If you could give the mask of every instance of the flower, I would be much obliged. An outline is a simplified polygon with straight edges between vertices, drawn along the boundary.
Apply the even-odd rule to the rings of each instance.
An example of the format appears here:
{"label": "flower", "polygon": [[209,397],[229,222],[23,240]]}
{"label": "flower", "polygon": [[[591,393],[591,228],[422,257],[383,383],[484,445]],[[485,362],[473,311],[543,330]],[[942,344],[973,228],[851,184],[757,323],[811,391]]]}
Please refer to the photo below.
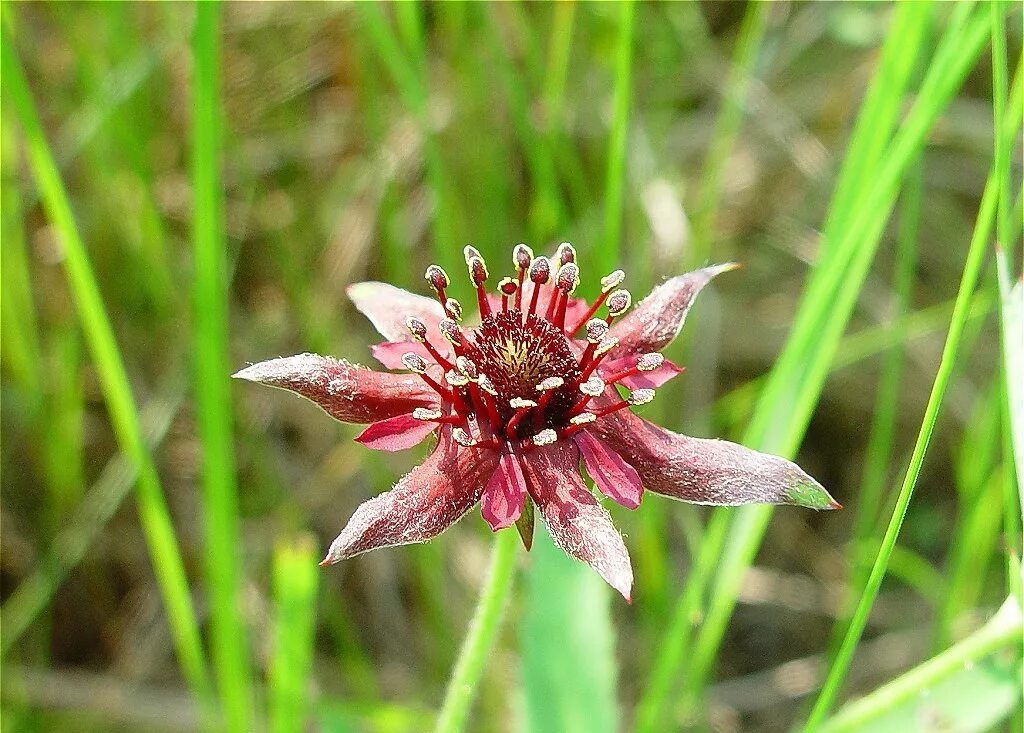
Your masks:
{"label": "flower", "polygon": [[794,463],[726,441],[688,437],[657,426],[634,414],[630,408],[651,402],[657,388],[683,370],[658,353],[676,337],[697,294],[712,278],[735,267],[732,263],[709,267],[668,279],[633,308],[620,270],[601,279],[601,293],[592,304],[573,296],[581,278],[574,247],[563,242],[553,258],[538,257],[523,243],[513,248],[514,277],[502,278],[495,293],[488,293],[489,272],[482,256],[474,247],[465,247],[465,259],[481,316],[478,326],[462,325],[463,306],[449,295],[450,279],[443,269],[432,264],[424,275],[436,297],[426,298],[380,282],[355,283],[347,294],[387,340],[373,347],[373,356],[392,372],[379,372],[344,361],[308,353],[253,364],[233,376],[292,391],[314,402],[339,421],[370,424],[355,440],[371,448],[389,451],[409,449],[436,432],[437,444],[429,456],[388,491],[362,504],[329,548],[324,566],[376,548],[430,541],[480,503],[482,516],[494,532],[515,524],[527,549],[531,546],[535,506],[556,544],[569,555],[591,566],[629,601],[633,570],[622,538],[580,474],[580,462],[601,493],[631,510],[639,506],[645,489],[674,499],[703,504],[790,503],[821,510],[840,507],[824,489]]}

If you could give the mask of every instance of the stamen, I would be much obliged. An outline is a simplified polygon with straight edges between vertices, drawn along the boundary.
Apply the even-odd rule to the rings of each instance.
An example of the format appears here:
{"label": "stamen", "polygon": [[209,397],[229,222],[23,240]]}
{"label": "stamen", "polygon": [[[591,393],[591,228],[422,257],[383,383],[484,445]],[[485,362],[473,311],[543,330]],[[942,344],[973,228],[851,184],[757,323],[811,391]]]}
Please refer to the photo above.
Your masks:
{"label": "stamen", "polygon": [[456,321],[461,321],[463,316],[463,309],[460,302],[453,298],[449,298],[445,301],[444,308],[447,315],[452,319]]}
{"label": "stamen", "polygon": [[414,340],[421,343],[426,341],[427,337],[427,327],[423,321],[414,317],[406,317],[406,325]]}
{"label": "stamen", "polygon": [[509,401],[509,405],[516,411],[508,422],[505,432],[508,437],[513,438],[516,436],[516,431],[519,424],[529,412],[533,408],[537,407],[537,403],[531,400],[519,398],[513,398]]}
{"label": "stamen", "polygon": [[625,278],[625,274],[623,270],[616,270],[601,279],[602,293],[608,293],[611,291],[623,282]]}
{"label": "stamen", "polygon": [[596,414],[589,412],[584,412],[570,418],[569,423],[575,426],[582,426],[594,422],[597,418]]}
{"label": "stamen", "polygon": [[546,409],[556,393],[564,384],[565,380],[561,377],[553,376],[543,380],[536,386],[536,390],[542,393],[539,402],[538,409],[535,414],[534,424],[538,428],[542,427]]}
{"label": "stamen", "polygon": [[611,293],[607,300],[607,305],[609,313],[607,320],[610,325],[612,320],[623,314],[631,306],[631,296],[628,290],[620,289]]}
{"label": "stamen", "polygon": [[603,393],[606,387],[605,381],[597,375],[593,375],[579,385],[579,391],[589,397],[598,397]]}
{"label": "stamen", "polygon": [[499,290],[502,296],[502,311],[507,311],[509,297],[518,292],[519,286],[517,282],[508,277],[504,277],[499,283]]}
{"label": "stamen", "polygon": [[471,245],[466,245],[464,248],[464,259],[468,267],[473,258],[482,259],[482,255],[476,248]]}
{"label": "stamen", "polygon": [[483,391],[492,396],[499,396],[493,384],[486,374],[480,374],[478,378],[478,385]]}
{"label": "stamen", "polygon": [[418,374],[425,374],[428,369],[428,365],[425,359],[417,354],[409,352],[402,355],[402,362],[405,367],[411,371]]}
{"label": "stamen", "polygon": [[527,409],[537,407],[538,403],[532,400],[521,398],[513,398],[509,400],[509,405],[514,409]]}
{"label": "stamen", "polygon": [[655,389],[640,388],[632,391],[627,398],[627,402],[631,405],[637,406],[647,404],[653,400],[655,396]]}
{"label": "stamen", "polygon": [[443,306],[446,300],[445,291],[450,284],[450,280],[445,270],[436,264],[431,264],[426,271],[424,277],[432,287],[437,295],[439,301]]}
{"label": "stamen", "polygon": [[448,384],[454,387],[459,388],[463,387],[469,384],[470,380],[467,376],[454,370],[448,370],[445,375],[445,379]]}
{"label": "stamen", "polygon": [[513,249],[513,262],[517,272],[517,280],[518,288],[515,295],[514,306],[515,310],[521,310],[522,306],[522,297],[523,285],[526,273],[529,269],[534,257],[532,249],[522,242]]}
{"label": "stamen", "polygon": [[532,439],[533,444],[537,446],[544,446],[552,444],[558,440],[558,436],[555,430],[547,428],[534,435]]}
{"label": "stamen", "polygon": [[601,279],[602,291],[600,295],[590,307],[584,315],[571,330],[566,331],[567,335],[575,334],[583,324],[588,322],[600,308],[608,297],[610,292],[624,281],[625,277],[625,273],[621,270],[616,270]]}
{"label": "stamen", "polygon": [[660,367],[664,362],[664,357],[661,353],[655,352],[651,352],[641,356],[637,363],[636,368],[641,372],[652,371]]}
{"label": "stamen", "polygon": [[597,346],[594,353],[595,357],[600,357],[606,354],[617,346],[619,342],[618,338],[614,337],[605,337]]}
{"label": "stamen", "polygon": [[576,249],[568,242],[563,242],[558,247],[554,258],[560,266],[576,262]]}
{"label": "stamen", "polygon": [[433,409],[418,407],[413,410],[412,415],[415,419],[423,421],[433,421],[437,420],[443,416],[442,410],[437,409]]}
{"label": "stamen", "polygon": [[465,356],[458,356],[456,359],[456,367],[461,374],[471,381],[476,381],[479,376],[479,372],[475,363]]}
{"label": "stamen", "polygon": [[586,323],[586,337],[589,343],[595,345],[599,344],[606,335],[609,329],[607,322],[601,319],[592,319]]}
{"label": "stamen", "polygon": [[461,330],[456,322],[451,319],[442,319],[439,323],[438,327],[443,337],[451,343],[457,350],[462,347],[464,342]]}
{"label": "stamen", "polygon": [[551,270],[551,265],[550,261],[543,257],[535,257],[531,263],[529,270],[529,276],[534,285],[533,293],[529,307],[528,314],[535,313],[538,299],[542,285],[546,284],[550,278]]}
{"label": "stamen", "polygon": [[452,430],[452,438],[455,442],[464,447],[472,447],[476,445],[476,443],[472,437],[461,427],[457,427]]}
{"label": "stamen", "polygon": [[541,381],[536,387],[537,391],[544,392],[549,392],[558,389],[564,385],[564,379],[560,377],[554,376],[553,377],[549,377]]}

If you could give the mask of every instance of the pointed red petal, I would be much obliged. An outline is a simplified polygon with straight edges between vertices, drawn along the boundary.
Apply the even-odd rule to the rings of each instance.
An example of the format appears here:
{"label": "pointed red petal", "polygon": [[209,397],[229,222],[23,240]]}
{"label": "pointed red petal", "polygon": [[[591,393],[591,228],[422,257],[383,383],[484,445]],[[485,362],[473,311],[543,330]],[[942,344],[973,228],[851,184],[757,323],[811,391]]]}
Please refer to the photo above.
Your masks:
{"label": "pointed red petal", "polygon": [[484,490],[481,500],[481,514],[494,532],[511,526],[519,517],[524,507],[526,492],[526,481],[516,457],[510,454],[502,454],[498,466]]}
{"label": "pointed red petal", "polygon": [[442,307],[436,300],[412,293],[386,283],[370,281],[358,283],[349,286],[346,292],[358,310],[366,316],[381,335],[390,341],[410,341],[410,333],[406,324],[406,319],[414,316],[425,323],[430,334],[437,334],[437,324],[445,317]]}
{"label": "pointed red petal", "polygon": [[401,479],[394,488],[367,501],[358,508],[346,526],[332,544],[322,564],[331,564],[373,549],[427,541],[437,536],[467,513],[478,502],[483,486],[498,464],[496,452],[456,447],[447,437],[443,437],[434,452],[422,463]]}
{"label": "pointed red petal", "polygon": [[[649,389],[655,389],[661,386],[674,377],[681,373],[685,370],[666,359],[655,369],[645,372],[641,372],[623,379],[620,383],[631,390],[644,388]],[[602,361],[598,371],[604,378],[626,370],[635,365],[637,356]]]}
{"label": "pointed red petal", "polygon": [[307,353],[257,363],[235,373],[233,377],[291,391],[316,403],[336,420],[352,423],[369,423],[412,412],[415,407],[429,407],[437,404],[439,397],[416,375],[379,373],[347,362]]}
{"label": "pointed red petal", "polygon": [[620,339],[617,347],[609,354],[609,358],[618,358],[660,350],[677,336],[684,322],[687,313],[701,289],[716,275],[737,268],[733,262],[705,268],[674,277],[657,287],[631,311],[611,327],[609,335]]}
{"label": "pointed red petal", "polygon": [[372,449],[394,452],[404,450],[416,446],[439,427],[438,423],[419,420],[410,415],[400,415],[370,424],[355,440]]}
{"label": "pointed red petal", "polygon": [[[688,437],[656,426],[625,409],[598,419],[589,429],[636,469],[646,489],[673,498],[699,504],[736,505],[754,503],[793,504],[819,509],[833,509],[837,506],[833,499],[818,483],[795,464],[785,459],[756,451],[728,441]],[[610,401],[606,395],[597,401]]]}
{"label": "pointed red petal", "polygon": [[637,471],[606,445],[587,431],[581,431],[573,437],[581,452],[588,473],[602,493],[628,509],[636,509],[641,503],[643,491],[642,481]]}
{"label": "pointed red petal", "polygon": [[633,576],[628,554],[621,536],[615,528],[608,514],[585,486],[578,471],[579,451],[571,441],[561,440],[553,444],[534,449],[527,456],[524,468],[529,489],[556,545],[570,556],[592,566],[606,582],[630,601]]}

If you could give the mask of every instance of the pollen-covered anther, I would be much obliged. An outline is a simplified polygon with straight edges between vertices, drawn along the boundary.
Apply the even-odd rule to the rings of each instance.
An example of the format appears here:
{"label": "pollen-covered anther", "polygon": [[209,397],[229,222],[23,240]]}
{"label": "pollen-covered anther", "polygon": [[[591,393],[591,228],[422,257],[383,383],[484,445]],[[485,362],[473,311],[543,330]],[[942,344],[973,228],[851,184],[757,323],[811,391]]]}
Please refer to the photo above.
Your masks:
{"label": "pollen-covered anther", "polygon": [[421,343],[427,340],[427,327],[423,321],[414,317],[406,317],[406,325],[414,340]]}
{"label": "pollen-covered anther", "polygon": [[475,287],[480,287],[487,281],[489,274],[485,262],[481,257],[477,256],[470,259],[467,263],[470,278]]}
{"label": "pollen-covered anther", "polygon": [[558,440],[558,436],[555,430],[550,428],[546,428],[533,436],[532,439],[533,444],[537,446],[544,446],[552,444]]}
{"label": "pollen-covered anther", "polygon": [[505,296],[510,296],[515,294],[518,289],[518,283],[510,278],[505,276],[499,283],[499,291]]}
{"label": "pollen-covered anther", "polygon": [[529,276],[531,281],[536,284],[541,285],[547,283],[550,277],[551,269],[551,263],[546,257],[537,257],[533,259],[529,268]]}
{"label": "pollen-covered anther", "polygon": [[448,317],[456,321],[461,321],[463,316],[463,309],[460,302],[453,298],[448,298],[444,305],[444,309]]}
{"label": "pollen-covered anther", "polygon": [[633,390],[626,399],[629,404],[634,406],[647,404],[653,400],[655,396],[655,390],[643,388]]}
{"label": "pollen-covered anther", "polygon": [[664,357],[661,353],[654,352],[644,354],[640,357],[636,365],[637,370],[641,371],[641,372],[652,371],[660,367],[664,362]]}
{"label": "pollen-covered anther", "polygon": [[621,315],[631,306],[631,296],[628,290],[620,289],[611,293],[607,300],[607,306],[610,316],[617,317]]}
{"label": "pollen-covered anther", "polygon": [[593,412],[584,412],[570,418],[569,422],[573,425],[580,426],[592,423],[598,418]]}
{"label": "pollen-covered anther", "polygon": [[620,285],[625,280],[625,274],[623,270],[616,270],[600,279],[601,280],[602,292],[607,293]]}
{"label": "pollen-covered anther", "polygon": [[474,258],[478,258],[482,259],[482,256],[478,249],[471,245],[465,245],[463,252],[465,261],[468,267],[470,261]]}
{"label": "pollen-covered anther", "polygon": [[593,375],[579,385],[579,391],[589,397],[599,397],[604,391],[607,385],[602,378],[596,375]]}
{"label": "pollen-covered anther", "polygon": [[451,319],[442,319],[438,325],[439,330],[444,338],[455,346],[461,346],[463,342],[463,335],[457,323]]}
{"label": "pollen-covered anther", "polygon": [[599,344],[606,335],[609,329],[608,323],[602,319],[592,319],[586,323],[586,335],[588,342],[595,345]]}
{"label": "pollen-covered anther", "polygon": [[425,374],[428,369],[428,362],[416,353],[409,352],[404,354],[402,357],[402,362],[405,367],[411,371],[418,374]]}
{"label": "pollen-covered anther", "polygon": [[607,353],[616,347],[620,341],[615,337],[607,337],[599,343],[594,351],[594,356],[601,356]]}
{"label": "pollen-covered anther", "polygon": [[510,407],[517,410],[522,409],[527,409],[537,407],[538,403],[532,400],[517,397],[509,400]]}
{"label": "pollen-covered anther", "polygon": [[469,384],[470,380],[467,376],[454,370],[449,370],[445,375],[445,379],[448,384],[454,387],[463,387]]}
{"label": "pollen-covered anther", "polygon": [[450,280],[445,270],[436,264],[432,264],[426,269],[424,277],[427,281],[435,290],[440,291],[446,289],[450,284]]}
{"label": "pollen-covered anther", "polygon": [[419,407],[413,410],[412,415],[415,419],[423,421],[434,421],[440,419],[443,415],[442,411],[438,409],[434,409]]}
{"label": "pollen-covered anther", "polygon": [[579,268],[574,262],[568,262],[559,268],[556,283],[556,287],[568,294],[574,293],[580,282]]}
{"label": "pollen-covered anther", "polygon": [[490,379],[484,374],[480,374],[478,378],[478,384],[481,389],[488,394],[497,397],[498,393]]}
{"label": "pollen-covered anther", "polygon": [[457,427],[452,430],[451,437],[455,442],[464,447],[473,447],[476,443],[472,437],[463,428]]}
{"label": "pollen-covered anther", "polygon": [[534,258],[534,254],[531,248],[523,242],[515,246],[513,250],[513,263],[518,272],[522,272],[528,270]]}
{"label": "pollen-covered anther", "polygon": [[479,375],[478,369],[475,363],[466,356],[458,356],[456,359],[456,368],[461,374],[471,381],[476,381]]}
{"label": "pollen-covered anther", "polygon": [[575,262],[577,254],[573,245],[568,242],[563,242],[558,246],[554,259],[560,266]]}
{"label": "pollen-covered anther", "polygon": [[558,389],[564,385],[565,381],[562,377],[553,376],[543,379],[536,387],[537,391],[542,392],[546,392]]}

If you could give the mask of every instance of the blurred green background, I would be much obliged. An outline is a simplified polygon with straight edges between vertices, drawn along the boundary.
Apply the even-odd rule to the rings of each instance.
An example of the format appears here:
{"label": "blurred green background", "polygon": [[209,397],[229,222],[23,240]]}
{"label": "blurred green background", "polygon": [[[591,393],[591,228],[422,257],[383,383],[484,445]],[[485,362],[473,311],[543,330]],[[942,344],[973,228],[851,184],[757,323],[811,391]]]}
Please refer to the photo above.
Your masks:
{"label": "blurred green background", "polygon": [[[4,730],[191,730],[202,724],[196,699],[217,699],[232,730],[416,731],[430,728],[482,582],[492,537],[476,513],[429,545],[375,552],[328,569],[315,568],[327,545],[360,502],[388,487],[423,455],[373,454],[350,440],[359,430],[327,419],[315,406],[275,391],[229,383],[227,374],[250,362],[309,350],[371,364],[368,345],[380,339],[343,295],[348,283],[376,278],[421,291],[423,270],[432,261],[454,274],[456,297],[472,302],[462,278],[461,247],[472,242],[487,258],[494,275],[510,269],[511,246],[523,240],[543,254],[570,240],[580,252],[583,292],[594,296],[600,275],[625,270],[635,300],[664,278],[709,262],[740,261],[745,268],[715,280],[669,353],[686,371],[644,414],[682,432],[740,439],[830,242],[826,220],[838,216],[844,177],[856,175],[867,198],[890,153],[894,130],[877,128],[877,148],[850,145],[888,38],[898,31],[915,37],[903,50],[906,86],[880,91],[895,123],[926,96],[945,43],[983,28],[899,175],[899,202],[877,216],[877,251],[865,276],[834,289],[851,299],[852,317],[835,306],[838,334],[822,393],[813,398],[797,461],[847,507],[824,515],[786,507],[775,512],[720,643],[709,646],[713,672],[694,697],[673,688],[653,730],[782,731],[804,718],[835,649],[836,619],[849,617],[905,471],[938,365],[994,149],[993,102],[1004,103],[1022,48],[1017,4],[1006,6],[1008,77],[994,70],[988,37],[990,6],[942,5],[918,12],[883,3],[229,3],[198,20],[192,3],[4,3],[1,538]],[[978,628],[1007,597],[1019,527],[1002,362],[994,259],[987,254],[931,445],[844,695],[872,690]],[[630,607],[552,558],[519,557],[520,570],[496,647],[487,660],[468,730],[630,730],[675,620],[696,628],[703,618],[676,611],[701,548],[710,512],[652,497],[635,513],[611,506],[638,576]],[[971,704],[999,713],[948,731],[1019,725],[1019,674],[974,688]],[[1012,253],[1020,232],[1020,197],[1002,196],[997,226]],[[1019,133],[1008,125],[1010,186],[1021,180]],[[60,179],[46,180],[39,151],[49,148]],[[108,321],[114,363],[96,356]],[[908,715],[944,723],[926,701]],[[865,200],[847,197],[850,231]],[[53,208],[63,186],[73,219]]]}

